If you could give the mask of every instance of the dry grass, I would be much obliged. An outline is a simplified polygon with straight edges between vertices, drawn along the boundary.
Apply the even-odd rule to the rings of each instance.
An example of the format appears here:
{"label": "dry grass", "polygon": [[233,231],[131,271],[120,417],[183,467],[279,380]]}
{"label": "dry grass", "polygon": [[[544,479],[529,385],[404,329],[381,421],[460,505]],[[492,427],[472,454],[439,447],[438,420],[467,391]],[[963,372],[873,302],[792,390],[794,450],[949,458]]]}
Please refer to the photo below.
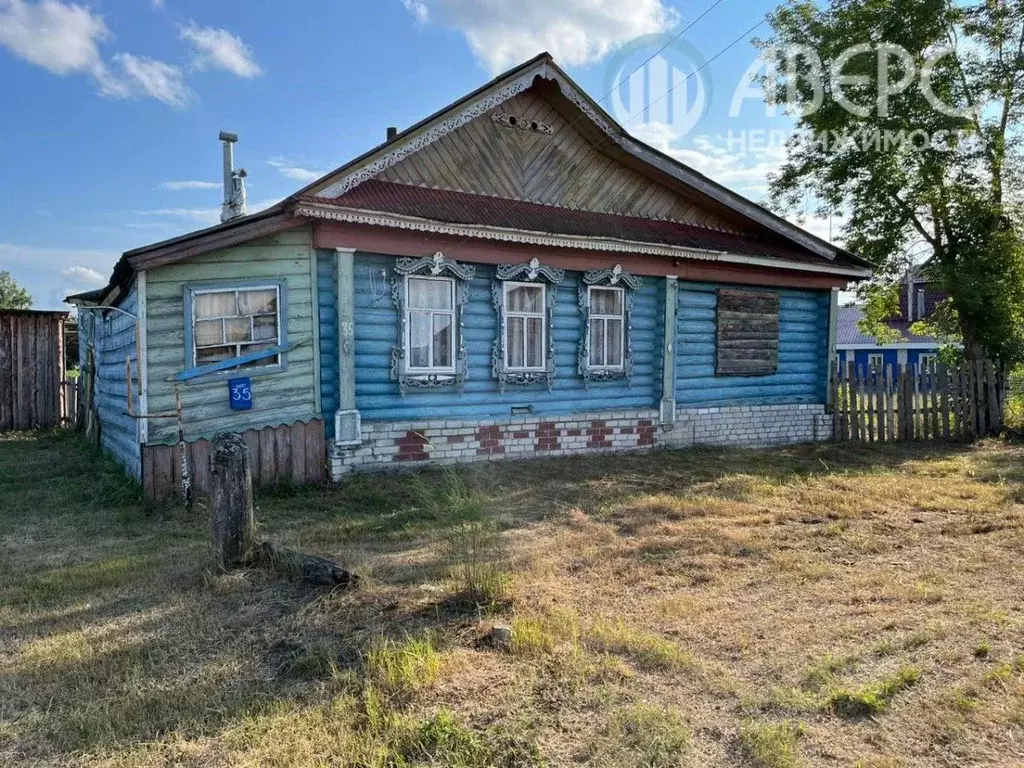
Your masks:
{"label": "dry grass", "polygon": [[[407,477],[362,477],[334,489],[281,489],[258,496],[261,531],[282,543],[340,559],[369,577],[358,593],[321,592],[250,570],[222,576],[211,573],[204,509],[148,508],[115,468],[66,435],[0,439],[0,765],[146,765],[532,766],[997,766],[1024,764],[1024,489],[1024,449],[992,442],[975,446],[805,447],[770,452],[700,451],[503,464]],[[495,621],[512,624],[512,647],[497,649],[485,634]]]}

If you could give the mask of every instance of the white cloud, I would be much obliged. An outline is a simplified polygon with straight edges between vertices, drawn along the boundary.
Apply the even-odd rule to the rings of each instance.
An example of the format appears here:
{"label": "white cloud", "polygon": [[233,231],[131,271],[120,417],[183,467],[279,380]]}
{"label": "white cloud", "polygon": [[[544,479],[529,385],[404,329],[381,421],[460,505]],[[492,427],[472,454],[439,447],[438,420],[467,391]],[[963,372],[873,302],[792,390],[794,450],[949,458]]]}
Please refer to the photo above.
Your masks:
{"label": "white cloud", "polygon": [[325,174],[321,171],[314,170],[301,167],[294,162],[284,158],[272,158],[265,162],[278,170],[284,177],[294,180],[306,183],[314,181]]}
{"label": "white cloud", "polygon": [[84,74],[92,78],[99,93],[105,97],[122,99],[146,96],[155,98],[175,108],[183,108],[192,97],[179,68],[151,58],[124,53],[117,54],[112,58],[116,66],[113,70],[103,59],[99,45],[113,37],[102,16],[95,14],[86,6],[62,3],[57,0],[44,0],[34,5],[18,0],[0,0],[0,43],[14,55],[57,75]]}
{"label": "white cloud", "polygon": [[208,27],[200,27],[192,22],[189,26],[180,28],[180,38],[190,43],[194,49],[192,64],[198,70],[221,69],[231,72],[241,78],[252,78],[263,74],[263,70],[255,59],[253,52],[241,39],[224,29]]}
{"label": "white cloud", "polygon": [[429,10],[426,4],[421,0],[402,0],[403,6],[421,23],[426,23],[429,18]]}
{"label": "white cloud", "polygon": [[151,6],[156,10],[162,10],[165,6],[165,0],[151,0]]}
{"label": "white cloud", "polygon": [[664,32],[678,22],[678,13],[660,0],[520,0],[514,3],[497,0],[403,0],[403,6],[422,23],[429,19],[462,32],[478,60],[496,73],[546,50],[565,65],[580,65],[594,62],[633,39],[646,34]]}
{"label": "white cloud", "polygon": [[171,191],[198,190],[219,189],[221,186],[221,182],[213,182],[193,180],[186,180],[182,181],[172,181],[162,182],[159,186],[160,189]]}
{"label": "white cloud", "polygon": [[82,266],[72,266],[61,271],[61,276],[77,283],[87,284],[99,286],[106,285],[107,281],[103,274],[97,270],[90,267]]}
{"label": "white cloud", "polygon": [[114,55],[114,61],[120,66],[131,95],[146,95],[156,99],[175,109],[184,109],[195,96],[185,83],[183,74],[180,68],[152,58],[124,53]]}
{"label": "white cloud", "polygon": [[33,6],[20,0],[0,0],[0,43],[16,56],[58,75],[85,73],[96,76],[104,68],[98,44],[112,36],[101,16],[93,14],[87,6],[65,5],[55,0],[45,0]]}

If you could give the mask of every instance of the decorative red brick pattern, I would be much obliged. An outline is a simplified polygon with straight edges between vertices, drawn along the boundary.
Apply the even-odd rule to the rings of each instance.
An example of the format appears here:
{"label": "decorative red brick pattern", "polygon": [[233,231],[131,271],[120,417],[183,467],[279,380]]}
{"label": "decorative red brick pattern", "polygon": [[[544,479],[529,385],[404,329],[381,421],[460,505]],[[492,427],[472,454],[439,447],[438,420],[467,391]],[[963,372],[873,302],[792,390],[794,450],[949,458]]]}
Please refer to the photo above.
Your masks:
{"label": "decorative red brick pattern", "polygon": [[586,433],[589,437],[588,447],[593,448],[608,448],[612,447],[612,443],[609,438],[614,433],[614,429],[606,426],[605,420],[595,420],[591,422],[591,427],[586,430]]}
{"label": "decorative red brick pattern", "polygon": [[636,430],[638,437],[637,447],[647,447],[655,445],[655,437],[656,429],[651,419],[640,419]]}
{"label": "decorative red brick pattern", "polygon": [[505,450],[502,440],[501,428],[496,425],[491,426],[479,427],[476,431],[476,438],[479,442],[478,455],[504,454]]}
{"label": "decorative red brick pattern", "polygon": [[399,450],[393,457],[393,461],[422,461],[430,458],[425,449],[430,442],[426,435],[421,432],[410,430],[404,436],[396,439],[395,444]]}
{"label": "decorative red brick pattern", "polygon": [[562,430],[558,429],[554,422],[540,422],[535,432],[536,441],[535,446],[535,450],[540,451],[559,450],[561,447],[561,438]]}
{"label": "decorative red brick pattern", "polygon": [[447,443],[452,444],[463,443],[467,436],[459,434],[460,435],[449,435],[447,438]]}

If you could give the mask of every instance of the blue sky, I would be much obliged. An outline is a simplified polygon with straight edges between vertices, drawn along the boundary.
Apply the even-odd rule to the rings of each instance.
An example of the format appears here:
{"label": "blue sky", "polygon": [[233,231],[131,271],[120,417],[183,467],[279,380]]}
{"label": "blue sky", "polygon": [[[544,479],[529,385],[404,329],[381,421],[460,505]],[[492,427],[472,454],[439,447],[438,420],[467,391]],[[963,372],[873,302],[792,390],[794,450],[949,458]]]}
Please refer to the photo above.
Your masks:
{"label": "blue sky", "polygon": [[[237,131],[236,163],[247,168],[250,210],[277,200],[381,141],[387,125],[407,126],[490,79],[496,73],[546,48],[593,97],[603,96],[616,71],[628,75],[628,62],[655,51],[649,42],[634,51],[629,42],[648,34],[673,35],[713,4],[714,0],[361,0],[308,1],[291,14],[289,4],[163,0],[101,0],[80,5],[52,0],[0,0],[0,103],[8,105],[0,119],[0,265],[31,291],[39,308],[59,307],[64,294],[102,285],[120,252],[215,223],[221,198],[219,129]],[[757,54],[746,37],[706,68],[712,95],[698,122],[685,134],[646,115],[626,126],[630,131],[756,200],[764,191],[764,173],[780,163],[778,148],[742,153],[728,149],[724,137],[728,131],[789,128],[785,117],[766,118],[764,106],[750,99],[737,117],[728,116],[734,89]],[[711,59],[775,5],[771,0],[722,0],[680,40],[699,56]]]}

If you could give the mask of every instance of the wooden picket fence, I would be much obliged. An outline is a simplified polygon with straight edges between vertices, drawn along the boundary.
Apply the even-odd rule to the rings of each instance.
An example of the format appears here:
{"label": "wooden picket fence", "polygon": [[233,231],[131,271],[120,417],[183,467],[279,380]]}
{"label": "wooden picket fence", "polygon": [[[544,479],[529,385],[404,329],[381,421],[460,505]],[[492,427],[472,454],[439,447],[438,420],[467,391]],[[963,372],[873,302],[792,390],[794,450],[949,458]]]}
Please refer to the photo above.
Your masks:
{"label": "wooden picket fence", "polygon": [[853,365],[839,366],[832,372],[831,391],[835,439],[870,443],[913,440],[964,439],[997,434],[1002,430],[1006,387],[1004,373],[989,361],[978,361],[954,366],[938,364],[926,368],[912,365],[887,366],[882,370],[867,370]]}

